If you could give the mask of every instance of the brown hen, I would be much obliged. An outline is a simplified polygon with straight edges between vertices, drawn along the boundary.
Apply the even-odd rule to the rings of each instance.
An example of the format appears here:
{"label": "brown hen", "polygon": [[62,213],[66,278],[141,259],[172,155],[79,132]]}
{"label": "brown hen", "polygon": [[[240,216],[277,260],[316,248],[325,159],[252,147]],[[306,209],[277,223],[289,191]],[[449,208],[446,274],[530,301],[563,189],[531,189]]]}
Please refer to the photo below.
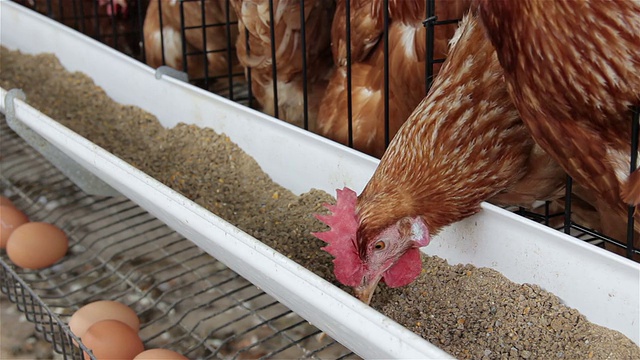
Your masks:
{"label": "brown hen", "polygon": [[[496,48],[501,65],[504,69],[510,95],[536,142],[558,161],[575,181],[592,190],[605,234],[625,240],[626,230],[627,204],[637,205],[640,201],[640,174],[637,170],[630,176],[631,140],[631,106],[640,105],[640,0],[615,1],[593,0],[572,1],[504,0],[480,0],[478,9],[487,35]],[[640,215],[636,212],[634,228],[640,230]],[[636,239],[635,247],[640,247],[640,239]]]}
{"label": "brown hen", "polygon": [[[382,40],[384,17],[382,0],[356,0],[351,2],[350,17],[351,21],[352,87],[351,91],[352,105],[353,147],[359,150],[380,158],[386,147],[384,110],[384,45]],[[389,0],[389,7],[389,138],[392,138],[402,124],[426,94],[425,70],[426,52],[426,29],[421,22],[425,19],[426,7],[424,0]],[[332,26],[332,48],[334,60],[339,67],[333,74],[320,107],[319,122],[319,134],[348,145],[348,131],[346,47],[346,15],[345,0],[337,2],[336,12]],[[439,19],[459,19],[470,6],[470,0],[436,0],[435,12]],[[436,58],[444,57],[448,49],[448,42],[455,32],[456,24],[435,26],[434,54]],[[440,69],[438,65],[433,68],[436,73]]]}
{"label": "brown hen", "polygon": [[[171,0],[151,0],[147,9],[143,30],[144,34],[146,60],[147,64],[155,68],[166,65],[188,73],[190,79],[194,80],[227,75],[230,69],[232,73],[240,71],[239,65],[235,52],[227,50],[235,44],[238,33],[235,14],[231,9],[227,19],[226,0],[209,0],[182,2]],[[183,57],[183,28],[187,54],[195,54],[192,56]],[[160,31],[161,23],[163,28],[162,35]],[[184,15],[184,24],[180,19]]]}
{"label": "brown hen", "polygon": [[[308,128],[314,131],[319,103],[328,81],[333,66],[330,51],[330,23],[334,7],[334,0],[304,0],[304,12],[306,40],[306,48],[302,50],[300,0],[273,0],[273,7],[275,43],[275,52],[278,118],[302,127],[304,119],[303,54],[305,52],[308,96]],[[231,0],[238,15],[240,35],[236,47],[239,60],[244,67],[250,69],[253,95],[259,103],[262,111],[273,116],[276,112],[273,82],[269,0]]]}
{"label": "brown hen", "polygon": [[492,45],[485,37],[476,17],[467,14],[453,39],[451,51],[429,93],[402,126],[382,158],[377,169],[363,191],[358,197],[350,190],[339,191],[336,206],[329,207],[333,215],[318,217],[332,227],[330,231],[315,235],[330,244],[325,249],[335,256],[334,269],[337,279],[346,285],[355,287],[357,297],[368,303],[381,278],[390,287],[404,286],[414,280],[422,268],[418,247],[426,245],[443,227],[479,212],[481,202],[500,194],[507,198],[510,191],[525,195],[510,197],[527,203],[529,197],[545,200],[561,195],[565,175],[561,168],[536,147],[508,95],[501,68]]}

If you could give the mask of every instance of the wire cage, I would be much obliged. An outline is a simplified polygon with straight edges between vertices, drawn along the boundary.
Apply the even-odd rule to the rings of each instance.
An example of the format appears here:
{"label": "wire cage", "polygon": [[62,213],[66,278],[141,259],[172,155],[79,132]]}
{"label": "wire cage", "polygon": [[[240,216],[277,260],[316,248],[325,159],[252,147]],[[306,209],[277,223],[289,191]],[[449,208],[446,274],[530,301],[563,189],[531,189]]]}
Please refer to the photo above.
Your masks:
{"label": "wire cage", "polygon": [[[303,128],[320,134],[379,158],[399,127],[398,120],[403,121],[409,114],[398,109],[400,100],[392,98],[394,82],[405,80],[392,73],[394,65],[390,53],[396,45],[392,15],[389,11],[389,0],[379,0],[382,9],[379,29],[360,46],[356,40],[361,23],[358,17],[360,1],[346,0],[96,0],[14,0],[54,19],[153,67],[166,65],[186,73],[190,83]],[[560,201],[543,203],[535,210],[513,207],[509,210],[631,259],[640,260],[640,248],[634,245],[635,237],[633,215],[635,208],[630,206],[625,239],[613,238],[588,227],[575,217],[573,209],[579,200],[573,198],[571,178],[567,178],[566,194]],[[427,93],[446,55],[438,43],[439,38],[452,36],[461,17],[438,8],[436,0],[423,0],[412,24],[416,43],[424,44],[424,55],[414,64],[417,75],[412,75],[417,100],[404,105],[410,112]],[[369,79],[375,79],[374,86],[382,95],[376,114],[379,118],[376,148],[366,147],[359,142],[356,123],[358,114],[357,92],[362,76],[358,72],[366,68]],[[340,118],[344,133],[336,138],[324,132],[320,119],[327,116]],[[638,118],[640,111],[636,108],[630,121],[633,125],[631,172],[635,169],[638,139]],[[324,101],[331,105],[344,104],[344,113],[332,114],[323,109],[334,109],[338,106],[322,106]],[[181,324],[172,324],[170,328],[180,328],[183,336],[193,336]],[[50,319],[45,327],[64,326],[59,319]],[[331,89],[340,89],[335,97],[327,96]],[[3,280],[14,276],[5,269]],[[194,344],[207,341],[203,338],[193,338]],[[323,349],[311,350],[312,357]],[[336,356],[352,356],[347,351]],[[78,305],[78,301],[67,306],[71,308]],[[270,319],[263,319],[261,324],[269,323]]]}

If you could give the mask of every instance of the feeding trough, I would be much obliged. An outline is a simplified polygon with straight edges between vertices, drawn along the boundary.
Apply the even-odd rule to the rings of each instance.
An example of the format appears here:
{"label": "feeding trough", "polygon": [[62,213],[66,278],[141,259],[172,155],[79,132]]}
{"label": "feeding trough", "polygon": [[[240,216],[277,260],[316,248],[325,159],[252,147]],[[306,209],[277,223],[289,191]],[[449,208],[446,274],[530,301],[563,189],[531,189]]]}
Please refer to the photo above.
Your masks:
{"label": "feeding trough", "polygon": [[[446,353],[220,218],[31,107],[18,98],[6,96],[9,89],[1,89],[0,109],[5,112],[13,106],[12,122],[28,129],[65,155],[66,162],[85,170],[115,190],[131,199],[221,261],[361,356],[368,358],[449,358]],[[86,73],[117,102],[137,106],[155,115],[165,127],[174,127],[176,119],[223,133],[255,159],[273,180],[297,194],[316,188],[333,194],[336,188],[349,187],[360,192],[377,166],[377,160],[167,76],[156,77],[154,70],[76,32],[12,3],[2,2],[0,9],[3,26],[2,45],[31,54],[46,52],[55,54],[67,69]],[[451,264],[466,263],[493,268],[517,283],[534,283],[559,296],[568,306],[576,308],[592,322],[620,331],[638,344],[640,336],[638,320],[640,308],[640,270],[637,264],[489,204],[483,204],[483,212],[447,228],[423,251],[444,258]]]}

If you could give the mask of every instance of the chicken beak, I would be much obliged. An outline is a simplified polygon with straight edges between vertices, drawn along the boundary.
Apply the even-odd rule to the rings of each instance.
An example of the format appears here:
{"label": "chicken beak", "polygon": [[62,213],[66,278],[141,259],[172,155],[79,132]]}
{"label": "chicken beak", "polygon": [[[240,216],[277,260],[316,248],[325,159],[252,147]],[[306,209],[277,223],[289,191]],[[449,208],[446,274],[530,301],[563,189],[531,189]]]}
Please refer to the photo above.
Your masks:
{"label": "chicken beak", "polygon": [[373,281],[368,282],[365,280],[361,285],[354,288],[355,296],[360,300],[369,306],[374,293],[377,288],[378,283],[380,279],[380,276]]}

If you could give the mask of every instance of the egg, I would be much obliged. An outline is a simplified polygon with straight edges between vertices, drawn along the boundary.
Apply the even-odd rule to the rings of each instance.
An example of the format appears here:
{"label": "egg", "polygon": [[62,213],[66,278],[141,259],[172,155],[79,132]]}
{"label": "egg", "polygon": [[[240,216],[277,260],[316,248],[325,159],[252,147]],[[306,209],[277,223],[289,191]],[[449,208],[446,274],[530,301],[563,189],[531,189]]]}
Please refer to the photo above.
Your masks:
{"label": "egg", "polygon": [[[129,325],[117,320],[102,320],[95,323],[88,328],[81,340],[85,346],[91,350],[93,354],[98,360],[105,359],[132,359],[145,350],[144,346],[138,334]],[[89,355],[85,353],[85,359],[90,359]]]}
{"label": "egg", "polygon": [[73,314],[68,324],[72,332],[77,336],[82,338],[87,330],[96,322],[104,320],[117,320],[128,325],[133,330],[137,333],[139,330],[140,322],[136,313],[129,307],[117,301],[102,300],[93,302],[83,306]]}
{"label": "egg", "polygon": [[4,249],[11,234],[16,228],[23,224],[27,223],[29,220],[27,216],[18,209],[13,206],[8,204],[3,203],[0,206],[0,248]]}
{"label": "egg", "polygon": [[15,208],[15,206],[12,201],[8,198],[3,196],[0,196],[0,206],[10,206]]}
{"label": "egg", "polygon": [[30,222],[21,225],[14,229],[8,239],[6,248],[7,254],[12,262],[19,267],[30,269],[41,269],[52,265],[64,257],[68,249],[68,240],[66,234],[59,228],[52,224],[40,222]]}
{"label": "egg", "polygon": [[151,349],[142,352],[135,357],[134,360],[188,360],[188,358],[176,352],[170,350],[164,349]]}

